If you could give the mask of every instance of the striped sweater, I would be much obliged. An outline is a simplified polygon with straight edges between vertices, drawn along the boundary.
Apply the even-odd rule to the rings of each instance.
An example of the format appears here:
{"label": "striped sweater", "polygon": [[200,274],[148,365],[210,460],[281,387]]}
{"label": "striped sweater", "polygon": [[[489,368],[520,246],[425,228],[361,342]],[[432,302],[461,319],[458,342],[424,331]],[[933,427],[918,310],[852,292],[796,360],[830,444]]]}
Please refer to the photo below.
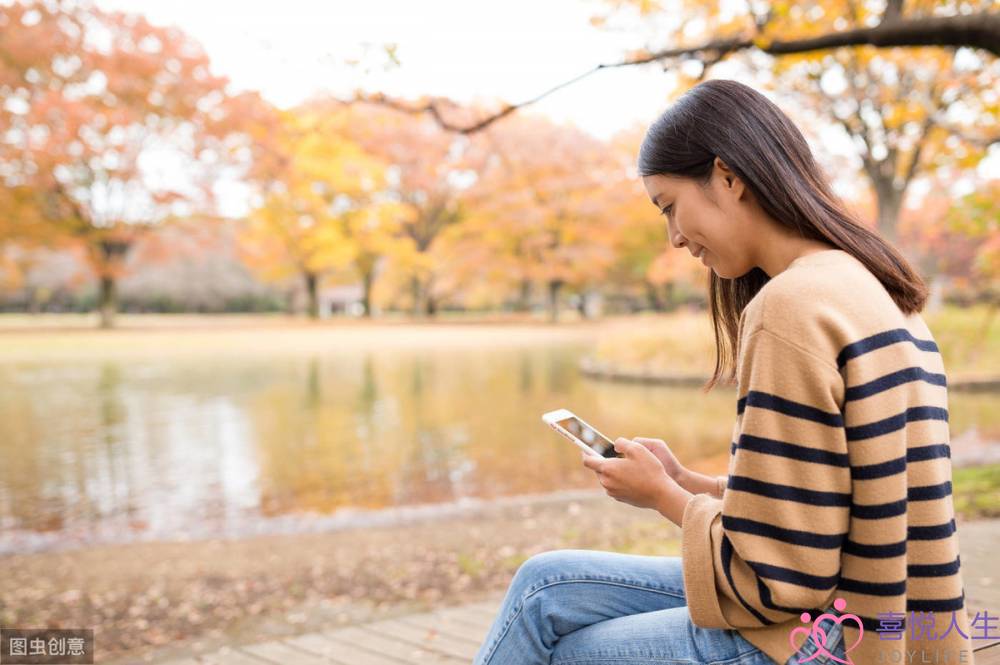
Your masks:
{"label": "striped sweater", "polygon": [[728,480],[721,498],[696,494],[685,510],[682,526],[684,578],[692,620],[697,626],[734,629],[778,663],[785,663],[795,652],[788,639],[793,628],[812,626],[799,615],[808,611],[813,619],[840,598],[846,601],[845,613],[857,615],[864,625],[863,637],[851,619],[843,621],[846,647],[861,641],[847,654],[855,665],[901,662],[972,663],[969,635],[952,501],[946,382],[942,358],[921,315],[905,316],[866,267],[847,252],[832,249],[801,256],[764,286],[740,315],[737,357],[738,399]]}

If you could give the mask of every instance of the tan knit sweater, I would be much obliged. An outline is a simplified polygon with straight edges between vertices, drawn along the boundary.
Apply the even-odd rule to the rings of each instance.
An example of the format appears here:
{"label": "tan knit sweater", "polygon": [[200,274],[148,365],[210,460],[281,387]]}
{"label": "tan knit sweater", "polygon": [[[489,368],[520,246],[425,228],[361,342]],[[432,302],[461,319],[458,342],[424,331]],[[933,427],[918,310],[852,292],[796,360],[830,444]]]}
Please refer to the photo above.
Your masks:
{"label": "tan knit sweater", "polygon": [[[875,277],[855,258],[842,250],[826,250],[798,258],[766,284],[744,309],[739,326],[737,415],[727,484],[721,500],[706,494],[694,496],[686,509],[682,524],[684,580],[692,619],[697,626],[733,629],[782,665],[796,652],[788,641],[792,630],[806,625],[799,616],[808,611],[813,619],[840,597],[847,601],[845,612],[859,616],[865,627],[860,643],[846,655],[857,665],[904,662],[973,663],[969,634],[952,503],[946,382],[942,358],[921,315],[904,316]],[[843,622],[846,646],[859,642],[859,632],[849,618]]]}

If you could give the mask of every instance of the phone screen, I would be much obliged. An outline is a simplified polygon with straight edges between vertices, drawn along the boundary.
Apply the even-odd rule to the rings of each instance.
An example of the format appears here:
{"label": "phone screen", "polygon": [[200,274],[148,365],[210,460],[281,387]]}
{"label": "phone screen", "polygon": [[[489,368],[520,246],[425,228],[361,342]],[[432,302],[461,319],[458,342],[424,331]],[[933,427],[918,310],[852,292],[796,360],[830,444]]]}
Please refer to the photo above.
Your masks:
{"label": "phone screen", "polygon": [[575,417],[572,417],[557,421],[558,425],[577,438],[600,455],[607,458],[621,457],[613,447],[613,442],[596,430],[585,424]]}

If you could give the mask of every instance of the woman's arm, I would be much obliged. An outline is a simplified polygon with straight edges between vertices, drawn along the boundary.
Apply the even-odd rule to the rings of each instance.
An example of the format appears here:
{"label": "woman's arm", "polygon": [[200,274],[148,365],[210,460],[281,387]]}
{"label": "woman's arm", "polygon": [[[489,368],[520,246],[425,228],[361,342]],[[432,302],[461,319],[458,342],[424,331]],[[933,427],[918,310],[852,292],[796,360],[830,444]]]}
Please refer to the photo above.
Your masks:
{"label": "woman's arm", "polygon": [[660,461],[667,475],[685,490],[691,494],[709,494],[721,499],[727,480],[726,476],[711,476],[690,470],[683,466],[672,452],[667,444],[661,439],[637,437],[633,440],[650,450]]}
{"label": "woman's arm", "polygon": [[709,494],[718,498],[722,498],[728,477],[726,476],[711,476],[694,471],[689,470],[685,468],[676,480],[680,486],[692,494]]}
{"label": "woman's arm", "polygon": [[674,500],[670,508],[675,512],[682,503],[682,552],[685,580],[694,589],[709,590],[688,596],[689,611],[695,625],[706,627],[756,627],[793,619],[801,608],[827,607],[840,581],[842,547],[849,530],[853,490],[846,431],[839,403],[846,387],[836,364],[801,347],[798,342],[761,327],[745,336],[739,373],[737,447],[731,460],[730,484],[721,501],[701,494],[686,502]]}

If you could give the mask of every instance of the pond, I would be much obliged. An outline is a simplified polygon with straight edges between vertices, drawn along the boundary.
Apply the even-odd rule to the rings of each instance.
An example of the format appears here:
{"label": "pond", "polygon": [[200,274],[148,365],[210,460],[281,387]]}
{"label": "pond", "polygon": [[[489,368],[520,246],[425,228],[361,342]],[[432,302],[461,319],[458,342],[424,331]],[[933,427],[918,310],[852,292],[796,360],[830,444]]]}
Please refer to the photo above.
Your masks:
{"label": "pond", "polygon": [[[723,473],[735,411],[735,393],[730,389],[673,388],[601,382],[580,376],[578,359],[592,347],[592,334],[548,332],[518,337],[518,333],[468,331],[462,344],[451,344],[454,329],[441,337],[433,326],[414,331],[399,327],[377,339],[335,335],[323,346],[273,344],[267,331],[253,341],[196,355],[161,344],[132,354],[90,353],[75,359],[71,348],[51,357],[24,357],[0,361],[0,532],[0,554],[113,542],[245,536],[353,524],[382,509],[600,486],[581,464],[579,450],[550,430],[539,418],[547,410],[569,407],[609,436],[651,436],[666,439],[684,461],[699,460],[702,468]],[[992,398],[951,393],[953,436],[981,424]]]}

